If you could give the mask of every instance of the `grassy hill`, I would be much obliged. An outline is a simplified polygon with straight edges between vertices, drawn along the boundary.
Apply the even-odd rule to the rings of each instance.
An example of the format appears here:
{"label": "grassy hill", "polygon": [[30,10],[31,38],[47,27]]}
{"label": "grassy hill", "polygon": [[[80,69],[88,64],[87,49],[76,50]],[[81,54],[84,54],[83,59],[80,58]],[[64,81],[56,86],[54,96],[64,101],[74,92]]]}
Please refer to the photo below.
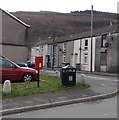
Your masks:
{"label": "grassy hill", "polygon": [[[50,36],[50,38],[55,37],[60,37],[68,35],[82,32],[91,30],[90,29],[91,14],[90,16],[91,11],[89,10],[85,10],[87,11],[82,11],[78,12],[76,11],[69,13],[60,13],[47,11],[33,12],[26,12],[22,11],[11,13],[13,14],[28,24],[32,25],[29,31],[29,38],[31,42],[31,45],[37,42],[37,41],[41,41],[45,39],[46,41]],[[94,11],[94,29],[97,29],[105,26],[109,26],[111,21],[112,24],[116,24],[117,22],[117,14],[113,13],[108,13],[104,12]]]}

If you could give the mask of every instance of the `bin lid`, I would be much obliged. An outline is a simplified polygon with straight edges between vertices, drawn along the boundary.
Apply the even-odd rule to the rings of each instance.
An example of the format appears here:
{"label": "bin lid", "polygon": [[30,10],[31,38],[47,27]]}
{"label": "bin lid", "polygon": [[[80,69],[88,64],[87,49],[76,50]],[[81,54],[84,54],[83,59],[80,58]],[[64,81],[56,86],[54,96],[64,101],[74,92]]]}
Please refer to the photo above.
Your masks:
{"label": "bin lid", "polygon": [[68,69],[72,68],[76,68],[70,65],[68,65],[64,67],[61,68],[65,69],[70,68]]}

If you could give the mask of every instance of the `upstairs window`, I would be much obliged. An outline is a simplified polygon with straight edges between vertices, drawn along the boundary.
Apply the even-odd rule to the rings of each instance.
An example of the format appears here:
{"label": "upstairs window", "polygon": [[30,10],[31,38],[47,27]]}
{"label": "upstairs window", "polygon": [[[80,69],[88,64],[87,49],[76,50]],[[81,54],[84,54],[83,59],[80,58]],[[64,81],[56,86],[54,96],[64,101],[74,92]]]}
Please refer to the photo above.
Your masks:
{"label": "upstairs window", "polygon": [[67,42],[63,43],[63,52],[66,52],[66,43]]}
{"label": "upstairs window", "polygon": [[107,38],[106,40],[107,35],[102,35],[101,38],[101,49],[103,46],[104,48],[107,42]]}
{"label": "upstairs window", "polygon": [[44,53],[43,49],[44,49],[42,45],[41,47],[41,56],[43,56],[43,51]]}
{"label": "upstairs window", "polygon": [[85,50],[89,49],[88,48],[88,40],[85,40],[84,47]]}

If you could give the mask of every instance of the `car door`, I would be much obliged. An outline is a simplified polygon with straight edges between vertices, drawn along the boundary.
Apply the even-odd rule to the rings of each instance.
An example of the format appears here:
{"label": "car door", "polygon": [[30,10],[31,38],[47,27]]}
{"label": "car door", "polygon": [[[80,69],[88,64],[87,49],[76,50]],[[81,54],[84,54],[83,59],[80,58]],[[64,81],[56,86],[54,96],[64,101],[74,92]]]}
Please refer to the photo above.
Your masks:
{"label": "car door", "polygon": [[1,68],[2,76],[2,80],[20,80],[20,73],[22,73],[18,70],[20,69],[18,68],[11,62],[7,60],[4,60],[3,58],[2,63],[2,70]]}
{"label": "car door", "polygon": [[2,80],[2,60],[0,60],[0,84]]}

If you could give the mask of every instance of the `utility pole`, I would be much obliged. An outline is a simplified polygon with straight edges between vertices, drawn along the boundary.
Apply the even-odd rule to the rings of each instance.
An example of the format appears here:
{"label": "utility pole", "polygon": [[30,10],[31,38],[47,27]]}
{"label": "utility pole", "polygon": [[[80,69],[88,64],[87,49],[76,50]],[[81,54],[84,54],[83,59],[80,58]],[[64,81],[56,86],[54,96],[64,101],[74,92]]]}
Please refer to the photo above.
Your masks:
{"label": "utility pole", "polygon": [[52,69],[54,69],[54,61],[55,63],[54,58],[54,53],[55,55],[54,50],[55,38],[55,34],[53,32],[53,42],[52,49],[53,47],[52,54],[53,52],[52,57]]}
{"label": "utility pole", "polygon": [[93,61],[92,57],[93,53],[92,55],[92,49],[93,45],[92,47],[93,35],[93,4],[91,7],[91,56],[90,69],[91,74],[92,72],[92,59]]}

